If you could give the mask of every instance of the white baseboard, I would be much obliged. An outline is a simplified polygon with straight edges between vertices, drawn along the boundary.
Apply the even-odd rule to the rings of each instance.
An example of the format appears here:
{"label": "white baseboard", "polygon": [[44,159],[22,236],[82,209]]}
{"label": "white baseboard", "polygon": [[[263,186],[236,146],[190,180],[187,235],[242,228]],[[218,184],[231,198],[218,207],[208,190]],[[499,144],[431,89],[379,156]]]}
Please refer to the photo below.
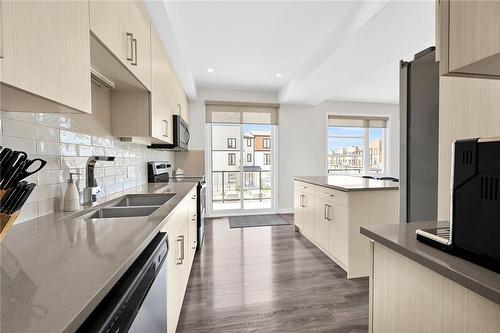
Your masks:
{"label": "white baseboard", "polygon": [[278,212],[280,214],[292,214],[294,213],[294,209],[292,208],[281,208],[283,209],[279,209]]}

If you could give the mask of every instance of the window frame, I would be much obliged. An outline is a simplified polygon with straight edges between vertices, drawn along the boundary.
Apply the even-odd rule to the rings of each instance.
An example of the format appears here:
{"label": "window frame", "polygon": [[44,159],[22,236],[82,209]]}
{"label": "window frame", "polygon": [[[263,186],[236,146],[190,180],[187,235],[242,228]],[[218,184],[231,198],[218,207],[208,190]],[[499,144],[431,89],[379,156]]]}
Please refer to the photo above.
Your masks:
{"label": "window frame", "polygon": [[252,138],[248,138],[246,139],[247,141],[247,147],[252,147]]}
{"label": "window frame", "polygon": [[249,163],[253,162],[252,161],[252,154],[251,153],[247,153],[247,156],[246,161]]}
{"label": "window frame", "polygon": [[[390,149],[388,146],[390,134],[390,126],[391,116],[386,114],[376,115],[378,117],[382,117],[386,118],[386,126],[383,128],[382,143],[383,172],[377,173],[370,170],[370,129],[379,127],[354,127],[357,128],[364,129],[362,136],[331,136],[329,133],[329,127],[344,127],[342,126],[329,126],[329,116],[339,116],[349,118],[349,117],[360,118],[366,117],[367,119],[371,119],[375,115],[346,115],[334,113],[328,113],[327,111],[325,120],[326,134],[325,150],[326,158],[325,172],[327,176],[334,175],[329,173],[329,139],[362,139],[364,147],[363,154],[363,167],[359,175],[371,175],[380,177],[385,175],[390,174],[389,165],[388,161],[390,157]],[[341,157],[349,157],[360,156],[355,154],[350,154],[344,155]],[[347,175],[356,176],[355,174],[339,173],[339,175]]]}
{"label": "window frame", "polygon": [[264,153],[264,158],[263,165],[271,165],[271,154],[269,153]]}
{"label": "window frame", "polygon": [[[263,148],[266,149],[271,149],[271,139],[269,138],[263,138]],[[266,142],[268,143],[266,146]]]}
{"label": "window frame", "polygon": [[[237,147],[236,138],[230,137],[228,137],[227,140],[227,148],[230,149],[236,149]],[[230,142],[234,142],[234,146],[230,144]]]}
{"label": "window frame", "polygon": [[[228,166],[236,166],[236,153],[228,153]],[[234,158],[233,163],[231,163],[232,158]]]}

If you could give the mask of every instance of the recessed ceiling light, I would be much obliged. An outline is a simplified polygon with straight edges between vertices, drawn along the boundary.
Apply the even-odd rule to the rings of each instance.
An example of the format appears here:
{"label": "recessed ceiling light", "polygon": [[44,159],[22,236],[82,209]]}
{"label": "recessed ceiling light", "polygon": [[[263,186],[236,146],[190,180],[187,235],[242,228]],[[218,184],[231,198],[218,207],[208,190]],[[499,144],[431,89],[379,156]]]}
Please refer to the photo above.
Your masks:
{"label": "recessed ceiling light", "polygon": [[208,67],[207,72],[212,73],[214,72],[214,69],[213,68],[209,68]]}
{"label": "recessed ceiling light", "polygon": [[279,73],[278,73],[274,75],[278,78],[279,78],[283,76],[283,74]]}

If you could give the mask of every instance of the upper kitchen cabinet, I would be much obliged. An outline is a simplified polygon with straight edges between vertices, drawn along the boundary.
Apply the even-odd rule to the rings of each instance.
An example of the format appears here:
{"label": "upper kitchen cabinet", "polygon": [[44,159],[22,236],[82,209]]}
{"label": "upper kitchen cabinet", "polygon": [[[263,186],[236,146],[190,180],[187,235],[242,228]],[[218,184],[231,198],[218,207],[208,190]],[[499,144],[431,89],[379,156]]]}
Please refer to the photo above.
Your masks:
{"label": "upper kitchen cabinet", "polygon": [[177,112],[186,123],[189,123],[189,118],[188,99],[183,88],[181,83],[177,79],[176,84],[177,82]]}
{"label": "upper kitchen cabinet", "polygon": [[2,64],[1,77],[1,109],[8,111],[47,112],[91,112],[90,52],[89,31],[89,4],[85,1],[1,1]]}
{"label": "upper kitchen cabinet", "polygon": [[151,88],[150,26],[150,19],[142,1],[90,0],[90,29],[100,42],[123,64],[128,68],[147,89]]}
{"label": "upper kitchen cabinet", "polygon": [[500,79],[500,1],[474,1],[452,0],[438,0],[438,45],[441,75],[481,77]]}
{"label": "upper kitchen cabinet", "polygon": [[172,116],[175,110],[175,103],[172,92],[173,91],[175,75],[171,66],[165,50],[158,34],[153,27],[151,30],[151,55],[152,77],[151,108],[151,134],[153,138],[169,143],[173,143],[173,131]]}

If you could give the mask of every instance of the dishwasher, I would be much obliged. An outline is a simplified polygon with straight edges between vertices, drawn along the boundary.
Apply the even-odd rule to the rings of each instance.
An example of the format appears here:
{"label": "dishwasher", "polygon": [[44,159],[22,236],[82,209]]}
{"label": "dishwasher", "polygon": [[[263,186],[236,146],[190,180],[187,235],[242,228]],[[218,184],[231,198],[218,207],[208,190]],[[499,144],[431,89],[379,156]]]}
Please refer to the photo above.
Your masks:
{"label": "dishwasher", "polygon": [[116,333],[120,332],[145,333],[167,332],[167,266],[165,262],[168,251],[168,238],[166,234],[160,232],[151,242],[80,327],[77,332],[82,332]]}

